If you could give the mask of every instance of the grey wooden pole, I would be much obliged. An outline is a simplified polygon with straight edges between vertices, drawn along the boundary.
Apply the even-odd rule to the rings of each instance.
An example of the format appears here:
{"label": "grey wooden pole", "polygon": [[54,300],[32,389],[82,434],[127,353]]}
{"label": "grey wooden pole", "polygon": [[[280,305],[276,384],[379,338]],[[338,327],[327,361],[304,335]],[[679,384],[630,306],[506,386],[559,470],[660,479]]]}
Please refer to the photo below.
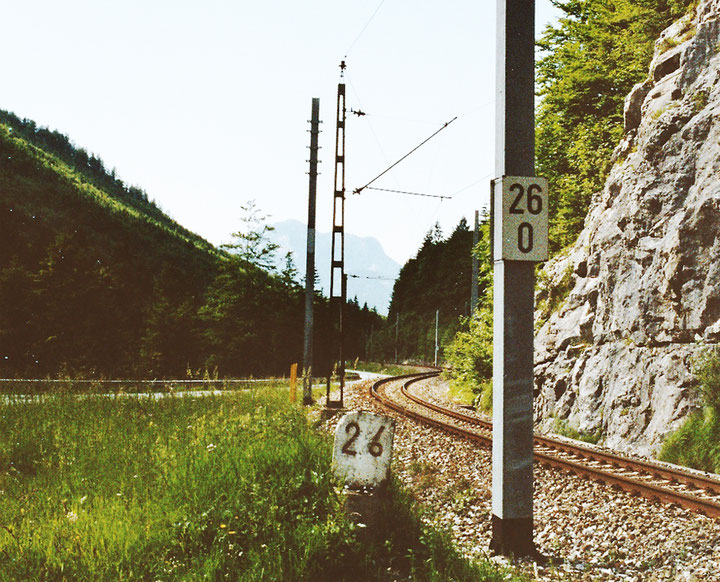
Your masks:
{"label": "grey wooden pole", "polygon": [[309,185],[306,264],[305,313],[303,366],[303,405],[309,405],[313,403],[312,392],[312,381],[314,312],[313,308],[314,298],[316,211],[317,173],[318,157],[319,114],[320,98],[312,98],[311,125]]}
{"label": "grey wooden pole", "polygon": [[[474,252],[472,254],[471,267],[472,273],[470,311],[470,316],[474,315],[478,305],[479,263],[478,259]],[[479,211],[476,209],[474,220],[473,243],[473,252],[479,241]]]}
{"label": "grey wooden pole", "polygon": [[397,365],[398,361],[398,346],[399,324],[399,313],[396,314],[395,331],[395,362]]}
{"label": "grey wooden pole", "polygon": [[[533,539],[533,318],[534,266],[532,262],[495,259],[494,267],[493,444],[492,527],[491,551],[504,555],[532,555],[536,554]],[[497,0],[497,85],[496,118],[496,176],[534,176],[534,0]]]}
{"label": "grey wooden pole", "polygon": [[435,327],[435,340],[434,361],[434,365],[437,366],[438,362],[438,336],[439,314],[439,310],[436,310]]}

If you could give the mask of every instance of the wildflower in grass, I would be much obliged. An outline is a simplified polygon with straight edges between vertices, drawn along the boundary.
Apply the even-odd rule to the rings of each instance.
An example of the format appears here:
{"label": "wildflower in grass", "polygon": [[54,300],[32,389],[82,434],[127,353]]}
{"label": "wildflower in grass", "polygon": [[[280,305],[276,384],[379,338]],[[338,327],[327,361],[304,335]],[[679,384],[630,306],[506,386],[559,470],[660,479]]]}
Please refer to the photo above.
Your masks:
{"label": "wildflower in grass", "polygon": [[69,522],[73,523],[77,522],[78,516],[74,511],[71,511],[67,512],[66,517],[67,518]]}
{"label": "wildflower in grass", "polygon": [[211,452],[217,448],[215,444],[211,443],[206,447],[209,453],[210,452]]}

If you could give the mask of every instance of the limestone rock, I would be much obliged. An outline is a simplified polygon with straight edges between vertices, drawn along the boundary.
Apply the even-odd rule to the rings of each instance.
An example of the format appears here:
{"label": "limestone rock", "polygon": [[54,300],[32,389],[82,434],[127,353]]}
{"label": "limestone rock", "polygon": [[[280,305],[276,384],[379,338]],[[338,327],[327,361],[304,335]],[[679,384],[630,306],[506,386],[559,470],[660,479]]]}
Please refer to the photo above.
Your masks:
{"label": "limestone rock", "polygon": [[547,288],[539,290],[539,299],[553,286],[566,287],[566,295],[551,315],[537,315],[544,323],[536,336],[536,420],[541,428],[551,429],[555,417],[567,418],[574,427],[591,432],[601,428],[605,445],[650,455],[698,403],[694,390],[693,361],[705,348],[720,341],[720,50],[720,0],[704,0],[698,6],[694,20],[687,17],[670,26],[658,40],[647,81],[636,86],[625,101],[625,136],[614,153],[614,165],[603,190],[594,195],[584,228],[575,245],[545,265]]}

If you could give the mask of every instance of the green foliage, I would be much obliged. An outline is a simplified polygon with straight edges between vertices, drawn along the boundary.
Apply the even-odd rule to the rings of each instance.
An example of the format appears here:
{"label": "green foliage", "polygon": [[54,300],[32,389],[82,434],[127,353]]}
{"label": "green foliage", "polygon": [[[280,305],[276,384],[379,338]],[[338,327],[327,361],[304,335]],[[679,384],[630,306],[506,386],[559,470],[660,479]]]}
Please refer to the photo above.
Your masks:
{"label": "green foliage", "polygon": [[[458,332],[446,348],[446,355],[447,363],[450,367],[451,384],[455,384],[468,388],[477,395],[483,394],[483,389],[492,377],[493,355],[493,324],[492,301],[490,297],[476,312],[470,320],[466,322],[467,328]],[[491,394],[489,399],[486,394],[479,404],[485,410],[491,409]]]}
{"label": "green foliage", "polygon": [[536,314],[535,326],[538,330],[549,319],[551,315],[561,307],[572,290],[574,282],[573,275],[574,272],[572,263],[569,262],[561,276],[560,280],[551,282],[545,270],[541,270],[538,275],[535,312]]}
{"label": "green foliage", "polygon": [[391,327],[399,314],[399,358],[430,362],[434,361],[435,331],[435,312],[439,310],[439,342],[442,346],[458,330],[458,318],[467,313],[470,294],[472,233],[469,229],[466,220],[462,219],[452,234],[445,240],[437,225],[427,234],[416,256],[404,265],[394,286],[387,324]]}
{"label": "green foliage", "polygon": [[720,473],[720,348],[716,347],[707,351],[697,362],[695,371],[699,382],[698,391],[704,405],[704,411],[691,413],[682,426],[665,441],[659,455],[661,460],[716,473]]}
{"label": "green foliage", "polygon": [[115,176],[115,170],[108,171],[101,159],[74,145],[67,136],[43,127],[38,127],[33,120],[21,119],[12,113],[0,110],[0,131],[7,132],[8,136],[18,138],[17,142],[27,144],[29,151],[40,160],[45,167],[58,169],[91,196],[116,209],[121,209],[135,216],[140,216],[173,234],[207,251],[214,252],[212,245],[194,233],[187,230],[167,216],[153,201],[148,200],[146,192],[135,186],[129,186]]}
{"label": "green foliage", "polygon": [[231,252],[244,261],[267,271],[271,271],[274,265],[274,253],[280,246],[267,240],[267,234],[275,229],[266,223],[268,216],[260,214],[255,201],[252,200],[241,206],[242,214],[240,219],[242,223],[242,229],[232,235],[236,239],[233,243],[222,245],[223,248]]}
{"label": "green foliage", "polygon": [[670,435],[664,443],[658,457],[661,460],[714,473],[720,473],[720,416],[716,410],[706,407],[703,412],[694,412],[689,415],[681,427],[674,433]]}
{"label": "green foliage", "polygon": [[493,384],[491,378],[483,380],[480,384],[479,389],[477,389],[477,396],[474,402],[477,409],[491,414],[493,407]]}
{"label": "green foliage", "polygon": [[212,279],[218,255],[209,244],[203,245],[134,208],[83,181],[81,175],[57,159],[12,135],[9,128],[0,125],[0,246],[0,300],[13,307],[0,313],[0,368],[3,376],[26,375],[33,377],[66,372],[133,375],[148,370],[160,374],[164,371],[156,368],[162,343],[155,325],[174,327],[173,346],[164,346],[181,364],[182,372],[188,364],[198,368],[202,361],[191,322],[181,327],[161,312],[197,311],[207,280]]}
{"label": "green foliage", "polygon": [[469,391],[476,395],[475,405],[486,411],[492,410],[492,389],[489,381],[492,376],[493,312],[492,288],[493,274],[490,252],[490,230],[489,217],[484,215],[480,227],[480,235],[478,244],[472,251],[478,259],[479,277],[478,307],[471,317],[461,319],[459,328],[445,346],[446,362],[450,369],[448,373],[455,389]]}
{"label": "green foliage", "polygon": [[692,3],[688,0],[572,0],[563,3],[557,0],[553,2],[563,13],[556,25],[547,27],[538,45],[542,52],[537,69],[538,90],[541,100],[537,113],[536,140],[538,174],[549,178],[551,186],[551,249],[556,252],[573,242],[581,230],[592,194],[602,189],[610,167],[610,157],[623,131],[623,100],[634,85],[646,78],[654,43],[662,30],[687,11]]}
{"label": "green foliage", "polygon": [[220,397],[145,399],[47,397],[42,403],[4,402],[0,409],[0,580],[238,580],[242,581],[317,580],[386,580],[387,569],[414,580],[504,580],[505,573],[488,564],[471,564],[461,558],[446,536],[423,524],[410,497],[394,482],[385,511],[390,528],[387,542],[367,542],[358,539],[359,531],[344,514],[342,494],[330,471],[331,447],[328,438],[311,430],[301,409],[289,405],[280,393],[249,391]]}
{"label": "green foliage", "polygon": [[476,395],[473,391],[473,387],[457,382],[451,382],[448,393],[449,398],[454,402],[462,405],[471,406],[476,402]]}
{"label": "green foliage", "polygon": [[710,349],[700,358],[696,369],[696,373],[699,381],[700,391],[704,404],[708,407],[720,413],[720,348],[716,347],[714,349]]}
{"label": "green foliage", "polygon": [[260,374],[272,369],[275,362],[296,362],[302,359],[303,316],[304,296],[299,289],[288,289],[280,279],[234,255],[222,263],[218,275],[208,289],[206,302],[200,309],[200,317],[203,324],[209,366],[231,375]]}
{"label": "green foliage", "polygon": [[603,435],[601,427],[594,431],[589,432],[585,431],[581,431],[572,427],[566,419],[555,418],[553,426],[553,430],[555,433],[568,438],[592,444],[597,444],[602,438]]}
{"label": "green foliage", "polygon": [[704,88],[698,90],[692,95],[693,109],[696,114],[703,110],[707,106],[709,99],[709,93],[708,89]]}
{"label": "green foliage", "polygon": [[[437,225],[428,232],[418,253],[403,266],[395,283],[388,317],[384,326],[377,335],[372,356],[388,361],[394,360],[396,348],[399,361],[433,362],[435,347],[435,311],[439,312],[439,325],[438,342],[440,346],[439,363],[445,358],[444,349],[461,327],[461,318],[469,315],[470,292],[472,280],[471,271],[472,234],[464,217],[449,237],[445,238]],[[481,234],[483,241],[480,245],[484,250],[487,246],[488,227],[483,223]],[[484,294],[487,284],[484,266],[481,272],[480,295]]]}

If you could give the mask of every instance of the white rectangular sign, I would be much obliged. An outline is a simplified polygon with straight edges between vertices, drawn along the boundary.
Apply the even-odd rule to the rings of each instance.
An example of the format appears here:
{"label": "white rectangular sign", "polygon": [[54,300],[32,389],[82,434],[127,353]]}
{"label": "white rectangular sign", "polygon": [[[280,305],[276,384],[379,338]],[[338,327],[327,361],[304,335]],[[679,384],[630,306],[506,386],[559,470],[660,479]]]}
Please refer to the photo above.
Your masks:
{"label": "white rectangular sign", "polygon": [[494,260],[504,260],[542,262],[548,259],[548,182],[546,178],[530,177],[516,177],[506,176],[494,181],[493,201],[494,241]]}

